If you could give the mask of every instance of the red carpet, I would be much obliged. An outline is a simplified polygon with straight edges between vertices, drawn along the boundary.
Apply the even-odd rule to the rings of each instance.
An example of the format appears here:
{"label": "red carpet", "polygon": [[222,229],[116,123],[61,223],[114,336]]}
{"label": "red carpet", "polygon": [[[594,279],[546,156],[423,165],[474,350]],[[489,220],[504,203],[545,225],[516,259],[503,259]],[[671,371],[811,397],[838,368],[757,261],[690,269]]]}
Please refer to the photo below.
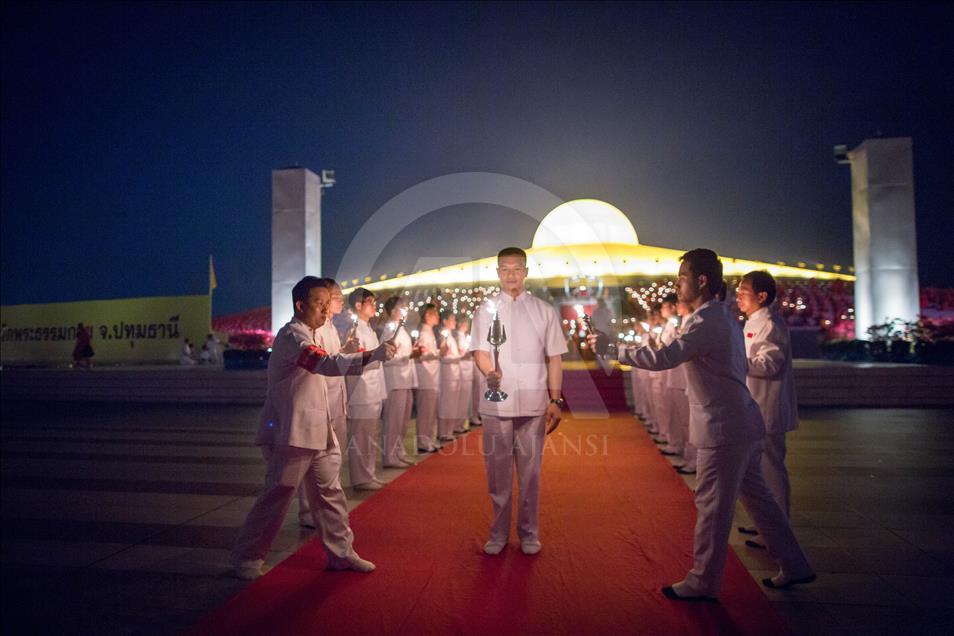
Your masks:
{"label": "red carpet", "polygon": [[499,557],[482,554],[490,517],[478,430],[401,476],[354,511],[351,518],[359,553],[377,564],[378,570],[370,575],[322,571],[326,559],[319,543],[310,543],[193,627],[195,634],[597,634],[672,634],[785,633],[789,631],[731,550],[720,603],[678,604],[662,597],[658,588],[681,579],[690,565],[694,511],[691,494],[633,418],[623,415],[605,419],[570,419],[550,439],[544,462],[541,503],[541,553],[534,558],[523,555],[515,538]]}

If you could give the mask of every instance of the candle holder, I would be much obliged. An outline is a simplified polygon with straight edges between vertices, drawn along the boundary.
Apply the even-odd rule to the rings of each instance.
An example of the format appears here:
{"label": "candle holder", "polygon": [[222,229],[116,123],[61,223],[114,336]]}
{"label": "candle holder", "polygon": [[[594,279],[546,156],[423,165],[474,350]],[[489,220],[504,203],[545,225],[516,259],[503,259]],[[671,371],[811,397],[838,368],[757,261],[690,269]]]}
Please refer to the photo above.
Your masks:
{"label": "candle holder", "polygon": [[590,317],[584,313],[580,318],[584,325],[588,333],[591,333],[597,336],[597,342],[594,348],[594,353],[599,356],[605,358],[616,358],[618,354],[618,349],[616,344],[605,334],[594,329]]}
{"label": "candle holder", "polygon": [[[493,347],[494,359],[494,368],[495,372],[500,372],[499,359],[499,347],[503,345],[507,340],[506,329],[500,322],[497,314],[495,311],[492,325],[488,331],[487,341]],[[508,394],[501,389],[494,390],[488,389],[483,396],[485,400],[493,402],[500,402],[504,401],[508,398]]]}

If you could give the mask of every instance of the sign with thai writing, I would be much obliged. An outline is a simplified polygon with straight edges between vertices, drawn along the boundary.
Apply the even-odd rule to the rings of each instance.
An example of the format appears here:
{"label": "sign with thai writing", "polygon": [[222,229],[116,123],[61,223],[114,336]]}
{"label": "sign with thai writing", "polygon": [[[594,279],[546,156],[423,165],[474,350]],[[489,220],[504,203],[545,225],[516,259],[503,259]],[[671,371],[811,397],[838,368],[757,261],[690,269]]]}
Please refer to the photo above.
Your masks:
{"label": "sign with thai writing", "polygon": [[93,362],[99,364],[173,362],[179,360],[185,337],[200,347],[210,330],[211,306],[210,295],[196,295],[85,301],[60,303],[0,306],[0,358],[4,365],[65,365],[72,362],[74,348],[77,343],[78,324],[82,323],[87,330],[91,329],[91,345],[94,353]]}

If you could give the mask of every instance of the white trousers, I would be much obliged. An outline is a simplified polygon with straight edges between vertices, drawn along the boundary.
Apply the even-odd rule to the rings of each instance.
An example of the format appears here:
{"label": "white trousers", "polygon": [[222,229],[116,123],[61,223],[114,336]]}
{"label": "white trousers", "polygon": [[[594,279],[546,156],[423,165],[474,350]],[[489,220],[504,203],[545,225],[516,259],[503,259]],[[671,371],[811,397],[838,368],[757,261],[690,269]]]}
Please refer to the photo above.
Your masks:
{"label": "white trousers", "polygon": [[[311,480],[304,480],[298,490],[297,494],[299,506],[299,523],[308,523],[312,521],[312,516],[310,502],[310,495],[306,492],[309,488],[313,488]],[[341,442],[348,440],[347,429],[347,416],[343,413],[332,418],[331,426],[338,441],[337,446],[341,449]]]}
{"label": "white trousers", "polygon": [[521,540],[538,540],[539,485],[543,450],[545,441],[545,415],[501,419],[484,414],[482,418],[483,426],[483,450],[488,479],[488,489],[492,504],[493,518],[490,531],[490,539],[507,542],[510,532],[514,465],[516,465],[518,488],[517,531]]}
{"label": "white trousers", "polygon": [[281,528],[295,492],[303,481],[311,482],[305,492],[309,498],[314,524],[320,531],[323,545],[330,558],[346,558],[352,554],[353,535],[348,522],[347,502],[339,477],[341,462],[340,450],[336,445],[323,451],[279,445],[267,453],[268,463],[264,489],[248,514],[233,551],[233,561],[261,566],[270,547]]}
{"label": "white trousers", "polygon": [[481,422],[480,406],[486,388],[483,375],[476,369],[473,375],[471,397],[471,421]]}
{"label": "white trousers", "polygon": [[790,518],[790,485],[789,478],[785,464],[786,450],[786,443],[785,432],[776,434],[767,435],[763,441],[763,452],[761,462],[761,467],[766,484],[785,514]]}
{"label": "white trousers", "polygon": [[693,567],[684,580],[695,594],[717,596],[722,582],[736,500],[740,498],[756,526],[771,555],[778,561],[782,571],[796,577],[808,575],[811,569],[784,513],[765,484],[761,469],[762,442],[697,449],[697,483],[695,493],[697,513],[693,551]]}
{"label": "white trousers", "polygon": [[460,396],[459,381],[449,382],[442,381],[438,401],[439,437],[452,437],[458,421],[458,404]]}
{"label": "white trousers", "polygon": [[683,453],[688,442],[689,420],[689,407],[688,396],[684,390],[667,388],[665,392],[667,407],[667,435],[669,444],[676,452]]}
{"label": "white trousers", "polygon": [[413,389],[395,389],[388,392],[388,399],[384,402],[383,413],[383,436],[382,459],[384,465],[394,466],[400,464],[402,459],[406,459],[404,443],[411,415],[413,403]]}
{"label": "white trousers", "polygon": [[375,481],[376,475],[376,461],[379,435],[378,435],[381,405],[377,404],[377,415],[372,407],[363,406],[359,414],[360,418],[348,418],[348,425],[350,436],[348,444],[348,453],[350,482],[352,486],[369,483]]}
{"label": "white trousers", "polygon": [[438,391],[434,389],[417,389],[416,400],[417,405],[416,422],[417,448],[427,450],[438,446],[437,417],[437,411]]}

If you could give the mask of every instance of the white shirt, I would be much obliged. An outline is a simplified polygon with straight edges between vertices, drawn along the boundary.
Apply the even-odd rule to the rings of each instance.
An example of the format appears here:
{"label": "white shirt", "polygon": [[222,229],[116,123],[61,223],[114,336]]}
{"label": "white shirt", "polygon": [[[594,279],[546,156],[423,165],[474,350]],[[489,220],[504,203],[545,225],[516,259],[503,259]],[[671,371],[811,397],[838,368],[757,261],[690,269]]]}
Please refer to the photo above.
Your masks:
{"label": "white shirt", "polygon": [[440,383],[440,358],[439,351],[433,327],[420,324],[420,334],[417,341],[424,349],[422,355],[416,359],[416,372],[419,389],[430,390],[438,390]]}
{"label": "white shirt", "polygon": [[381,335],[381,340],[386,341],[392,338],[396,348],[395,356],[391,360],[384,362],[384,374],[387,390],[412,389],[417,387],[417,376],[414,364],[410,357],[413,349],[413,344],[409,334],[403,325],[395,336],[394,331],[398,323],[388,323]]}
{"label": "white shirt", "polygon": [[[372,362],[366,366],[360,376],[347,376],[348,405],[360,405],[374,404],[381,402],[387,398],[387,391],[381,362]],[[359,341],[361,347],[367,352],[377,348],[380,344],[376,335],[367,322],[359,320],[356,329],[355,334]]]}
{"label": "white shirt", "polygon": [[748,319],[743,330],[748,367],[747,386],[761,410],[768,434],[777,434],[795,430],[798,426],[797,402],[793,374],[791,345],[789,331],[782,318],[770,313],[769,308],[761,308]]}
{"label": "white shirt", "polygon": [[[495,417],[504,418],[539,415],[546,411],[549,400],[547,384],[547,357],[565,354],[568,350],[558,314],[551,305],[524,292],[515,299],[508,294],[500,294],[490,299],[497,308],[498,317],[506,332],[507,340],[500,348],[499,362],[502,373],[501,389],[509,395],[502,403],[481,400],[480,413]],[[488,352],[493,359],[493,348],[486,340],[493,321],[493,314],[488,311],[488,301],[484,301],[476,313],[472,325],[472,350]]]}
{"label": "white shirt", "polygon": [[700,307],[686,319],[682,334],[670,344],[659,349],[624,347],[619,352],[619,361],[646,370],[659,371],[685,365],[690,407],[690,442],[699,449],[757,441],[764,437],[765,429],[759,408],[746,387],[746,358],[742,335],[719,301],[711,300]]}
{"label": "white shirt", "polygon": [[442,334],[441,345],[447,344],[441,355],[441,385],[449,385],[459,383],[461,376],[460,366],[461,356],[453,330],[445,336]]}

